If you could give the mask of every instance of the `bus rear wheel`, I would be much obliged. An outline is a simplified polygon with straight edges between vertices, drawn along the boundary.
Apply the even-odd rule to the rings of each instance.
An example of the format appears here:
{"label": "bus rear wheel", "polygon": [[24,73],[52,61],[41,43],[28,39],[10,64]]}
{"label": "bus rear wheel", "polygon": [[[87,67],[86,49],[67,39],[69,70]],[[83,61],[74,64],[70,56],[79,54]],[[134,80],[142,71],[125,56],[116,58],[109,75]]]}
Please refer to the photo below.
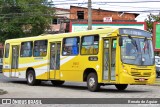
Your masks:
{"label": "bus rear wheel", "polygon": [[65,81],[55,80],[51,80],[51,83],[55,86],[59,86],[63,85]]}
{"label": "bus rear wheel", "polygon": [[99,90],[100,88],[100,84],[98,83],[98,79],[96,74],[94,73],[90,73],[87,77],[87,84],[88,90],[94,92]]}
{"label": "bus rear wheel", "polygon": [[32,86],[35,85],[40,84],[42,82],[40,80],[36,80],[35,73],[33,70],[29,70],[27,73],[27,83]]}
{"label": "bus rear wheel", "polygon": [[129,84],[116,84],[115,87],[119,90],[121,91],[126,89],[128,85]]}

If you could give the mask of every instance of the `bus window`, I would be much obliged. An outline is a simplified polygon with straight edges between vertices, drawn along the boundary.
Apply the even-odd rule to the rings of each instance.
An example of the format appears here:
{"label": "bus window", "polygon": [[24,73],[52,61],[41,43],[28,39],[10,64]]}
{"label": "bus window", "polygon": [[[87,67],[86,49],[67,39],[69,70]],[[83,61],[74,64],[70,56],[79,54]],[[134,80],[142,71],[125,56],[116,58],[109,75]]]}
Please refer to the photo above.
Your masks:
{"label": "bus window", "polygon": [[8,42],[5,46],[5,58],[8,58],[9,54],[9,52],[10,44]]}
{"label": "bus window", "polygon": [[82,43],[81,54],[86,55],[91,55],[94,54],[92,55],[98,54],[99,40],[99,36],[97,35],[95,36],[86,36],[82,37]]}
{"label": "bus window", "polygon": [[37,57],[43,57],[47,55],[47,40],[37,40],[39,41],[35,41],[34,44],[34,56]]}
{"label": "bus window", "polygon": [[31,42],[22,42],[21,45],[21,49],[20,53],[21,57],[31,57],[32,55],[33,42],[29,41]]}
{"label": "bus window", "polygon": [[65,38],[63,41],[63,52],[62,50],[63,55],[78,55],[79,53],[79,37],[75,37],[73,38]]}

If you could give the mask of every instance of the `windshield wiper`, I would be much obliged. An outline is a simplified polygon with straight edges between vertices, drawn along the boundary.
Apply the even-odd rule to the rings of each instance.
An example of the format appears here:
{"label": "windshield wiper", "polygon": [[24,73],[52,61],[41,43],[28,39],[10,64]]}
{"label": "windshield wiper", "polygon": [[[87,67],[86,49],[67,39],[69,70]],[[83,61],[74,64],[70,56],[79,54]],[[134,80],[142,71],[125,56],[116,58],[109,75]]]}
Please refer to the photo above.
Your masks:
{"label": "windshield wiper", "polygon": [[138,47],[136,41],[137,40],[135,40],[129,35],[128,34],[128,38],[131,39],[131,43],[135,46],[137,51],[138,51]]}
{"label": "windshield wiper", "polygon": [[145,51],[148,47],[148,41],[146,36],[144,39],[144,48],[143,49],[145,54]]}

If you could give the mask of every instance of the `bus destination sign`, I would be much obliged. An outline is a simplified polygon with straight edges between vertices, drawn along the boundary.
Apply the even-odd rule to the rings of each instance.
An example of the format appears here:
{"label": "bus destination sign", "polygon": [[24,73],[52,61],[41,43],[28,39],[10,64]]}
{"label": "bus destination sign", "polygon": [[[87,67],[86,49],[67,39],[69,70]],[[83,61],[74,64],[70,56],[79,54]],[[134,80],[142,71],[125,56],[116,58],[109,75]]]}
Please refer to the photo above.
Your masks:
{"label": "bus destination sign", "polygon": [[151,36],[152,35],[148,32],[138,29],[134,29],[128,28],[130,29],[126,28],[120,28],[119,31],[120,35],[131,35],[138,36],[142,36],[150,38]]}

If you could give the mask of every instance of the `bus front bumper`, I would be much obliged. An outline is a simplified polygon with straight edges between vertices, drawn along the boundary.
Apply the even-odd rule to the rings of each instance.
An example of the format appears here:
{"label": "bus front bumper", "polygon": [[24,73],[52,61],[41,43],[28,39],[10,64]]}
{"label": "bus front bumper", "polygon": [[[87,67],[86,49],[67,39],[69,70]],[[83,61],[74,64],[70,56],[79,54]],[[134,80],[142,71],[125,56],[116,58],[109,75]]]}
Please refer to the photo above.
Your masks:
{"label": "bus front bumper", "polygon": [[128,74],[124,73],[122,73],[119,78],[121,78],[119,80],[119,84],[135,84],[136,85],[145,84],[143,85],[148,84],[154,84],[155,83],[156,75],[154,74],[149,77],[138,77],[132,76]]}

